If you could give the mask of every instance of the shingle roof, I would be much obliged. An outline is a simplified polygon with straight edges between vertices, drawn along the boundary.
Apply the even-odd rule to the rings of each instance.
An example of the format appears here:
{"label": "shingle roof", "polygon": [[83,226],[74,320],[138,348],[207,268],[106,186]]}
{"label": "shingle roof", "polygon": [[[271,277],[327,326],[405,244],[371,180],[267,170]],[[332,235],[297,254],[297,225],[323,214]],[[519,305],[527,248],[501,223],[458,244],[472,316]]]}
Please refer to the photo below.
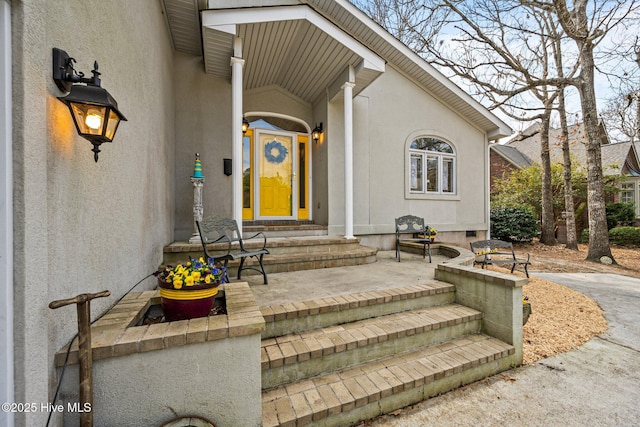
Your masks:
{"label": "shingle roof", "polygon": [[527,167],[532,165],[533,163],[530,158],[525,155],[516,148],[508,145],[500,144],[493,144],[489,147],[505,159],[518,168],[522,168]]}
{"label": "shingle roof", "polygon": [[[640,175],[640,167],[637,154],[639,150],[630,142],[611,144],[606,135],[606,130],[601,126],[602,142],[601,146],[603,171],[606,175],[617,175],[621,174]],[[532,125],[507,142],[506,146],[515,149],[535,163],[541,163],[540,144],[540,122]],[[572,161],[586,168],[586,152],[585,145],[587,138],[583,123],[579,123],[569,127],[569,144]],[[550,155],[552,163],[563,163],[561,133],[561,129],[550,129],[549,142]]]}

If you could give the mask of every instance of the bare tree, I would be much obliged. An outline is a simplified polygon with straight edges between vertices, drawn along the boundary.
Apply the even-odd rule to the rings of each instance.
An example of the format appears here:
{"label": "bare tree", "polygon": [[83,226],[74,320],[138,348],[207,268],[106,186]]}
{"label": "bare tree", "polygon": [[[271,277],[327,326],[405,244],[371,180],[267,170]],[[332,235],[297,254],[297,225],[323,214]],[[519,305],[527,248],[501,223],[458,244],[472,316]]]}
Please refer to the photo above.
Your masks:
{"label": "bare tree", "polygon": [[574,40],[579,51],[580,71],[574,82],[580,96],[584,124],[588,139],[586,144],[589,223],[589,247],[587,259],[595,261],[607,256],[613,260],[609,242],[605,208],[604,188],[599,129],[595,89],[595,72],[594,49],[612,27],[638,8],[635,2],[604,2],[590,5],[588,0],[579,0],[572,2],[573,9],[569,9],[566,0],[553,0],[553,2],[531,2],[537,7],[555,12],[567,36]]}
{"label": "bare tree", "polygon": [[601,117],[604,121],[613,139],[619,142],[626,141],[634,142],[640,139],[640,39],[637,35],[632,46],[623,46],[619,55],[625,58],[633,57],[634,70],[624,69],[621,76],[612,76],[616,79],[610,79],[612,86],[616,86],[616,93],[609,101],[601,113]]}
{"label": "bare tree", "polygon": [[[441,28],[457,31],[461,36],[456,39],[461,50],[455,59],[442,54],[442,37],[438,43],[433,34],[410,46],[420,53],[431,55],[436,63],[470,82],[478,89],[476,94],[504,111],[520,109],[523,115],[536,110],[525,107],[526,96],[532,89],[548,86],[562,89],[569,85],[574,86],[580,94],[583,121],[588,135],[587,156],[588,194],[590,239],[587,260],[598,260],[604,256],[612,258],[606,222],[602,167],[594,82],[595,59],[594,52],[595,48],[611,30],[637,12],[639,1],[607,0],[600,1],[576,0],[571,4],[572,10],[564,0],[513,0],[509,1],[489,0],[407,0],[402,2],[405,6],[409,5],[415,10],[426,8],[433,11],[443,8],[452,11],[451,18],[440,24]],[[542,12],[554,14],[564,33],[575,43],[577,60],[572,72],[561,75],[540,73],[541,67],[535,55],[527,55],[526,52],[536,52],[542,45],[531,44],[532,35],[539,35],[540,31],[527,23],[529,17],[538,15]],[[405,22],[411,22],[410,15],[405,17]]]}
{"label": "bare tree", "polygon": [[[390,31],[415,50],[431,59],[436,65],[448,69],[460,77],[472,83],[476,96],[483,97],[490,109],[498,108],[513,119],[541,120],[542,198],[542,224],[541,243],[555,244],[555,225],[551,189],[551,165],[549,147],[549,134],[551,114],[559,92],[558,81],[553,81],[554,72],[551,36],[560,37],[559,26],[550,13],[540,13],[521,7],[518,1],[483,0],[470,2],[444,0],[441,4],[429,4],[419,1],[403,1],[403,19],[393,19],[403,23],[401,32]],[[424,21],[414,16],[436,16],[445,18],[439,21],[439,28],[449,28],[442,37],[436,32],[426,32],[427,36],[422,37]],[[376,17],[396,0],[374,0],[370,3],[376,6],[376,12],[369,12]],[[551,33],[548,28],[553,27],[555,31]]]}
{"label": "bare tree", "polygon": [[[565,98],[565,86],[560,86],[558,94],[558,111],[560,118],[561,140],[563,155],[563,168],[565,211],[566,237],[566,248],[573,250],[578,250],[578,245],[575,218],[575,211],[573,198],[572,169],[569,140],[569,136]],[[551,20],[552,24],[548,26],[548,32],[552,34],[552,48],[557,74],[560,79],[564,79],[564,73],[561,36],[557,33],[557,21]]]}

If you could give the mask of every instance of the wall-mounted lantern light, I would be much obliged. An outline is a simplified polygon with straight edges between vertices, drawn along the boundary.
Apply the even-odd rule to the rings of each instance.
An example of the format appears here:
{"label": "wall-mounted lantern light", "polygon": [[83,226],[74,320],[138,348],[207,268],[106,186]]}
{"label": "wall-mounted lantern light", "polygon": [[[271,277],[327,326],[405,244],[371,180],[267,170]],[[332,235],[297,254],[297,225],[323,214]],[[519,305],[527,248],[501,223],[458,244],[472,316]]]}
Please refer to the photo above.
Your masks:
{"label": "wall-mounted lantern light", "polygon": [[93,77],[85,78],[84,73],[76,71],[73,66],[75,60],[62,50],[53,47],[53,78],[60,91],[69,92],[66,96],[57,98],[68,106],[78,133],[93,145],[94,161],[98,161],[99,146],[105,142],[112,142],[120,122],[127,120],[122,113],[118,110],[117,103],[107,90],[101,87],[100,74],[98,70],[98,63],[94,61]]}
{"label": "wall-mounted lantern light", "polygon": [[316,125],[312,132],[312,138],[316,144],[318,142],[323,132],[323,123],[321,122],[318,126],[316,123]]}
{"label": "wall-mounted lantern light", "polygon": [[243,136],[247,132],[250,126],[250,124],[244,116],[243,115],[242,124],[242,128]]}

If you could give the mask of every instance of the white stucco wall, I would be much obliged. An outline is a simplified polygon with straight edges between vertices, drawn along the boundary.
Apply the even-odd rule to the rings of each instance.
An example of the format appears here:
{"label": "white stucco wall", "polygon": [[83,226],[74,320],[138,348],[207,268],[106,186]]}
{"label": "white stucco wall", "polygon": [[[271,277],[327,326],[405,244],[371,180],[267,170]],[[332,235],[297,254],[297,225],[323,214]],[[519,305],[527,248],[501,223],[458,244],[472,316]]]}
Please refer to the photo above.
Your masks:
{"label": "white stucco wall", "polygon": [[[159,426],[177,416],[192,415],[202,416],[220,426],[256,427],[261,425],[261,408],[260,333],[251,335],[231,338],[105,359],[94,362],[94,423],[95,427],[132,426]],[[77,401],[78,365],[73,365],[68,370],[68,378],[61,393],[64,406]],[[79,426],[79,415],[66,413],[64,425],[70,427]]]}
{"label": "white stucco wall", "polygon": [[[407,214],[424,217],[427,222],[441,231],[458,231],[486,229],[486,192],[484,181],[486,170],[486,146],[484,133],[389,66],[384,74],[354,99],[354,231],[356,235],[390,233],[394,231],[394,218]],[[421,135],[436,136],[452,144],[456,149],[457,195],[406,197],[407,147],[414,138]],[[328,154],[332,172],[328,176],[329,234],[342,234],[344,220],[344,187],[343,104],[341,100],[329,103],[329,120]]]}
{"label": "white stucco wall", "polygon": [[[196,152],[200,153],[205,181],[203,189],[203,200],[204,216],[214,215],[231,217],[232,177],[223,175],[223,159],[232,157],[231,132],[231,83],[205,74],[201,58],[176,52],[175,58],[176,68],[176,173],[175,240],[187,241],[193,231],[193,188],[189,178],[193,172],[194,156]],[[281,114],[303,120],[313,129],[313,113],[311,105],[278,87],[267,87],[244,92],[243,103],[243,112],[268,112]]]}
{"label": "white stucco wall", "polygon": [[[172,240],[174,128],[173,54],[160,2],[77,0],[50,2],[13,1],[14,103],[14,223],[15,363],[16,401],[46,403],[52,399],[57,377],[53,364],[53,354],[72,338],[77,329],[75,306],[52,310],[46,306],[52,300],[72,297],[80,293],[110,290],[113,296],[92,302],[93,319],[103,312],[139,280],[156,269],[162,258],[162,247]],[[90,75],[94,59],[98,61],[103,85],[118,102],[119,108],[130,121],[121,123],[113,144],[102,144],[99,162],[94,162],[90,143],[77,135],[67,107],[55,98],[62,95],[51,78],[51,49],[60,47],[77,60],[76,68]],[[47,413],[17,414],[16,425],[45,425]],[[62,421],[54,417],[54,426]]]}
{"label": "white stucco wall", "polygon": [[323,133],[319,141],[312,144],[312,168],[313,172],[312,189],[313,200],[311,204],[314,223],[324,225],[328,224],[328,194],[327,177],[329,173],[328,156],[328,146],[330,138],[329,133],[330,129],[327,128],[328,123],[327,106],[326,102],[322,101],[314,105],[313,114],[316,119],[314,123],[323,123]]}
{"label": "white stucco wall", "polygon": [[203,188],[203,201],[204,215],[217,215],[231,217],[232,176],[226,177],[223,172],[223,159],[232,157],[231,132],[230,126],[231,118],[231,81],[225,81],[205,74],[202,58],[177,52],[174,57],[176,70],[175,78],[176,98],[175,201],[175,239],[185,241],[193,234],[193,186],[189,179],[193,173],[195,153],[200,153],[205,182]]}

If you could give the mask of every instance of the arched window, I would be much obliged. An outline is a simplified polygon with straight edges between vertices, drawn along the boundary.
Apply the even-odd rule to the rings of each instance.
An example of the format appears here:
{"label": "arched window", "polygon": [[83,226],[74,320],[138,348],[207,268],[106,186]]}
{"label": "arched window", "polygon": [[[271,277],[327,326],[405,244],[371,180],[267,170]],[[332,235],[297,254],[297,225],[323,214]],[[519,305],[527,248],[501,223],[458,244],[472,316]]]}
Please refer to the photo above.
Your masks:
{"label": "arched window", "polygon": [[455,162],[456,158],[455,151],[452,146],[448,143],[438,139],[430,137],[419,137],[412,141],[409,148],[410,164],[410,190],[412,193],[435,194],[455,194],[456,190],[456,167]]}

